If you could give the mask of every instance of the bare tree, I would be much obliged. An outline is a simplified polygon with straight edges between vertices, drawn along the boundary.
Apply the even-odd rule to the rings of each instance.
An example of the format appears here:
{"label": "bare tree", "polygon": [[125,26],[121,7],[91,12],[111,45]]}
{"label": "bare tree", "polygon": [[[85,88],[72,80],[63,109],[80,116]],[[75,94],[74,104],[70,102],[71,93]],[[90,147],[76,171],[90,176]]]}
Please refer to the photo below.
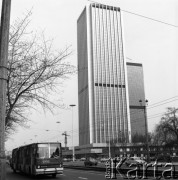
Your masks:
{"label": "bare tree", "polygon": [[139,134],[136,132],[132,137],[132,143],[137,143],[135,144],[139,143],[143,143],[146,142],[146,138],[145,135]]}
{"label": "bare tree", "polygon": [[38,36],[32,32],[28,32],[27,28],[30,22],[30,18],[31,12],[29,12],[23,19],[19,19],[11,26],[10,31],[9,48],[8,67],[7,90],[7,96],[6,119],[6,130],[7,134],[9,131],[14,129],[16,125],[23,125],[28,119],[26,112],[31,108],[35,109],[35,105],[39,104],[45,109],[52,110],[53,107],[58,105],[50,100],[50,95],[55,92],[60,91],[57,87],[60,87],[64,80],[70,75],[75,73],[75,67],[69,64],[66,59],[71,53],[70,47],[64,49],[60,51],[54,51],[52,47],[52,41],[45,41],[44,35]]}
{"label": "bare tree", "polygon": [[176,145],[178,142],[178,109],[172,107],[168,107],[170,108],[167,108],[167,111],[161,119],[160,123],[156,126],[154,134],[154,141],[156,141],[155,143],[159,144],[160,145]]}
{"label": "bare tree", "polygon": [[[145,134],[140,134],[136,132],[136,133],[132,135],[132,143],[137,143],[135,144],[140,143],[145,144],[146,140]],[[148,132],[148,143],[151,143],[152,135],[152,133]]]}

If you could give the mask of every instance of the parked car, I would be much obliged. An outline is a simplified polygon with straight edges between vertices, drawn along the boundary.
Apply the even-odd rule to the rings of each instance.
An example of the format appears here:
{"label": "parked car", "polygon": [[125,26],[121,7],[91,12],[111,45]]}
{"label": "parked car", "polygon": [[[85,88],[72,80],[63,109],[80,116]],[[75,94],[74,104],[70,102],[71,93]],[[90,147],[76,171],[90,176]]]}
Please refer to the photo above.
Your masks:
{"label": "parked car", "polygon": [[63,158],[63,162],[69,162],[73,160],[70,158]]}
{"label": "parked car", "polygon": [[167,163],[171,162],[171,156],[169,155],[160,155],[156,157],[156,160],[161,163],[162,162],[163,163]]}
{"label": "parked car", "polygon": [[63,158],[63,162],[67,162],[69,160],[67,158]]}
{"label": "parked car", "polygon": [[95,165],[96,167],[97,163],[97,160],[93,158],[86,158],[85,162],[84,160],[84,165],[86,166],[90,166]]}
{"label": "parked car", "polygon": [[6,164],[9,165],[10,165],[10,163],[9,159],[6,159]]}
{"label": "parked car", "polygon": [[85,161],[86,159],[87,158],[83,157],[79,160],[81,161]]}
{"label": "parked car", "polygon": [[101,157],[100,162],[103,163],[107,162],[109,158],[102,158]]}
{"label": "parked car", "polygon": [[155,161],[156,159],[156,157],[152,156],[151,158],[150,156],[150,161]]}
{"label": "parked car", "polygon": [[130,164],[143,164],[147,161],[145,161],[139,157],[132,157],[128,158],[125,162],[125,163],[128,167]]}
{"label": "parked car", "polygon": [[177,166],[178,164],[178,156],[171,156],[171,162],[175,165]]}

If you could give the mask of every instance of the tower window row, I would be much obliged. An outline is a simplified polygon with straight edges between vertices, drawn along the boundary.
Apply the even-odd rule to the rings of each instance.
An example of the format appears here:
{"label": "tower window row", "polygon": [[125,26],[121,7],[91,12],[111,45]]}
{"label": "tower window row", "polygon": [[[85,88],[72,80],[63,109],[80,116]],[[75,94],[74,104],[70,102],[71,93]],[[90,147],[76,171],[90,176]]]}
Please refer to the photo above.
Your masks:
{"label": "tower window row", "polygon": [[95,86],[108,87],[116,87],[119,88],[117,87],[121,88],[125,88],[125,85],[111,84],[99,83],[95,83]]}

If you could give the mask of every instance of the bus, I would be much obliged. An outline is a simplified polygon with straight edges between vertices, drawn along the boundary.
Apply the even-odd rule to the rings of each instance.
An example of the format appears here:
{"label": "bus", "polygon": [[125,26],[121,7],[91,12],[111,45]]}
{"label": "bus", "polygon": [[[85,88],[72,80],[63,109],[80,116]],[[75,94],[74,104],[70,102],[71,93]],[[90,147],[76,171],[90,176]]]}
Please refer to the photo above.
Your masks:
{"label": "bus", "polygon": [[55,178],[57,174],[63,174],[62,150],[61,143],[52,142],[49,142],[45,143],[35,143],[23,146],[13,149],[12,153],[12,157],[10,165],[12,169],[15,173],[18,171],[34,176],[39,175],[45,174],[46,175],[51,175]]}

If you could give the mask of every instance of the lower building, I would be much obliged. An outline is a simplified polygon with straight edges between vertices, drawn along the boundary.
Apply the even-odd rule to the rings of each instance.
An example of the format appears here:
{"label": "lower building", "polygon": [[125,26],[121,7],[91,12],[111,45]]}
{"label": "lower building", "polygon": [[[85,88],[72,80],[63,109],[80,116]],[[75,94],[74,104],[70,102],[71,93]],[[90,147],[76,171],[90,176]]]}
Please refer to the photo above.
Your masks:
{"label": "lower building", "polygon": [[[142,64],[138,63],[127,62],[127,72],[129,99],[130,116],[131,128],[131,132],[132,142],[144,142],[145,140],[146,123],[145,114],[145,97],[144,82],[143,69]],[[141,103],[140,104],[140,99],[143,102]]]}
{"label": "lower building", "polygon": [[[136,143],[116,144],[111,144],[110,147],[110,151],[108,144],[104,143],[98,143],[100,144],[93,143],[95,144],[91,144],[82,146],[76,146],[75,149],[75,157],[76,159],[80,159],[84,157],[87,158],[85,157],[103,158],[108,158],[109,156],[109,150],[111,153],[111,157],[131,157],[135,156],[142,157],[146,157],[147,153],[147,150],[145,144],[141,143]],[[152,159],[161,155],[167,156],[165,155],[174,156],[178,156],[178,147],[168,147],[164,146],[150,145],[149,148],[150,155],[151,159]],[[72,159],[72,150],[66,150],[62,152],[64,158],[67,158]]]}

